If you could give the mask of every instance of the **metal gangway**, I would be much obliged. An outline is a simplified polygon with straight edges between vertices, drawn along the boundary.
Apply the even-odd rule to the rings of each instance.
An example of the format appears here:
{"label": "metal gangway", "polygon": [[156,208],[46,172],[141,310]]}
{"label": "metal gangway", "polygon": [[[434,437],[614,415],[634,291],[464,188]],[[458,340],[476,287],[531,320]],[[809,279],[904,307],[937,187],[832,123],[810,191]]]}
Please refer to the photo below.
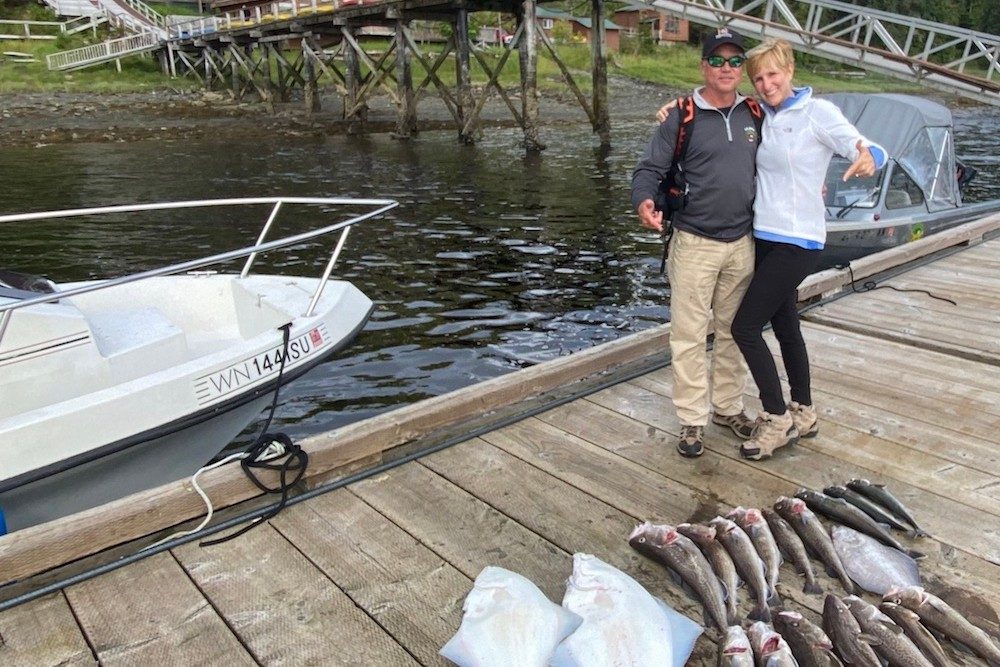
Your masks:
{"label": "metal gangway", "polygon": [[[123,37],[84,47],[59,52],[46,56],[48,69],[62,71],[76,70],[106,62],[117,61],[120,69],[120,58],[127,56],[154,51],[163,48],[168,36],[165,17],[141,0],[92,0],[92,6],[101,17],[129,34]],[[62,0],[44,0],[57,12],[71,11],[72,4]]]}
{"label": "metal gangway", "polygon": [[699,24],[714,27],[727,25],[744,34],[758,38],[770,37],[787,39],[799,50],[821,56],[842,63],[912,81],[1000,107],[1000,36],[830,0],[639,0],[644,3]]}

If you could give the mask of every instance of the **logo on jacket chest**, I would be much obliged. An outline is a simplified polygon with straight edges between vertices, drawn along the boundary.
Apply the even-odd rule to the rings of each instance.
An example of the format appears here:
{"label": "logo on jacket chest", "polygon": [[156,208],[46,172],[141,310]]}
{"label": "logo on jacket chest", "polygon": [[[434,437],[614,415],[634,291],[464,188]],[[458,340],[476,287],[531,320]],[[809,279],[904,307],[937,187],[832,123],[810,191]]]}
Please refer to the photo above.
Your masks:
{"label": "logo on jacket chest", "polygon": [[754,125],[749,125],[744,127],[744,134],[746,138],[749,143],[758,143],[759,139],[757,130]]}

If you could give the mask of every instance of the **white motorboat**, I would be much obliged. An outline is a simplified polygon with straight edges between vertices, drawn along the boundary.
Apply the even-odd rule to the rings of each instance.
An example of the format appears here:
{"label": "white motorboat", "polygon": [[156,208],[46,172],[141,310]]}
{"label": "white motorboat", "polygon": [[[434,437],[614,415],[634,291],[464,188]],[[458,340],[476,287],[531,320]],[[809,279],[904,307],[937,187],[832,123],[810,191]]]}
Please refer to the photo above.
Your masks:
{"label": "white motorboat", "polygon": [[[0,533],[34,525],[192,474],[232,441],[271,401],[278,387],[299,377],[347,344],[363,328],[373,307],[371,300],[349,282],[329,279],[351,225],[380,215],[398,204],[391,200],[269,197],[112,207],[0,216],[0,223],[199,207],[271,205],[270,212],[255,245],[131,275],[104,280],[60,284],[4,271],[0,278]],[[339,231],[340,235],[321,277],[257,275],[250,273],[259,254],[303,244]],[[328,226],[272,241],[264,242],[283,205],[321,206],[341,219]],[[205,268],[246,257],[241,273],[220,273]]]}

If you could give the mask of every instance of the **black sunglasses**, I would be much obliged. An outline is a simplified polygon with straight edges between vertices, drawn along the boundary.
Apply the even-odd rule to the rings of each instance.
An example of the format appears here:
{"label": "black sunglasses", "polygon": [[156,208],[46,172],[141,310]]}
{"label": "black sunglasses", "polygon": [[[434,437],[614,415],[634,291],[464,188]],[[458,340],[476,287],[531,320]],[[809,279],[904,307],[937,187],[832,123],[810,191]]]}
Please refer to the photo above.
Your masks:
{"label": "black sunglasses", "polygon": [[727,58],[720,55],[711,55],[703,59],[712,67],[715,68],[720,68],[727,63],[733,68],[739,68],[746,62],[746,57],[738,55],[732,56]]}

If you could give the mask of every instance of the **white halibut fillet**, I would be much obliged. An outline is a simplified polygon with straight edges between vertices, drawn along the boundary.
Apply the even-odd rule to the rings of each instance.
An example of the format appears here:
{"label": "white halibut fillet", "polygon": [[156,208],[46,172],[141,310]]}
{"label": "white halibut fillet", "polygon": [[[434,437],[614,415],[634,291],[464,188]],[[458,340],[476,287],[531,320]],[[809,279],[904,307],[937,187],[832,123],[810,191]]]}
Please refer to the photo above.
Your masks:
{"label": "white halibut fillet", "polygon": [[582,625],[558,646],[550,662],[551,667],[622,667],[658,665],[683,667],[703,627],[680,614],[652,595],[641,585],[626,574],[590,554],[574,554],[574,566],[563,601],[563,607],[584,618]]}
{"label": "white halibut fillet", "polygon": [[489,566],[481,571],[463,605],[464,614],[459,630],[440,650],[440,655],[461,667],[544,667],[558,644],[581,624],[581,618],[549,600],[533,582],[518,574],[502,568]]}
{"label": "white halibut fillet", "polygon": [[842,525],[834,525],[832,529],[832,541],[849,577],[866,591],[882,595],[892,589],[920,585],[918,565],[913,558],[899,550],[885,545],[869,536]]}

